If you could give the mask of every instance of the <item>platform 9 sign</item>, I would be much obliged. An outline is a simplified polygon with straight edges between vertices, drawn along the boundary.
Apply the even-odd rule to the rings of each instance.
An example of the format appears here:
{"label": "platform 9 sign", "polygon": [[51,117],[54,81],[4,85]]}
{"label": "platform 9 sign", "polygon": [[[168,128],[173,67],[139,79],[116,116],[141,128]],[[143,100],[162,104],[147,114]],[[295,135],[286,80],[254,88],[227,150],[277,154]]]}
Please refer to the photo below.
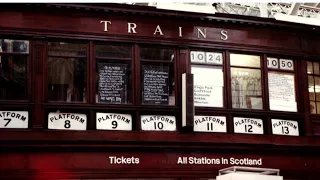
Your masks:
{"label": "platform 9 sign", "polygon": [[0,111],[0,128],[28,128],[28,122],[29,118],[28,111]]}
{"label": "platform 9 sign", "polygon": [[102,130],[124,130],[131,131],[132,129],[132,117],[130,114],[126,114],[108,113],[96,113],[96,121],[97,129]]}
{"label": "platform 9 sign", "polygon": [[263,128],[263,122],[261,119],[249,118],[238,117],[234,117],[234,132],[237,133],[254,134],[262,134],[264,133]]}
{"label": "platform 9 sign", "polygon": [[176,120],[175,116],[170,116],[152,115],[142,115],[141,118],[141,129],[147,131],[175,131],[176,129]]}
{"label": "platform 9 sign", "polygon": [[86,114],[67,113],[62,113],[50,112],[48,116],[48,129],[70,130],[86,130],[87,126],[87,118]]}
{"label": "platform 9 sign", "polygon": [[275,119],[271,119],[272,129],[272,133],[278,135],[298,136],[299,136],[299,131],[298,122],[296,121],[289,120]]}

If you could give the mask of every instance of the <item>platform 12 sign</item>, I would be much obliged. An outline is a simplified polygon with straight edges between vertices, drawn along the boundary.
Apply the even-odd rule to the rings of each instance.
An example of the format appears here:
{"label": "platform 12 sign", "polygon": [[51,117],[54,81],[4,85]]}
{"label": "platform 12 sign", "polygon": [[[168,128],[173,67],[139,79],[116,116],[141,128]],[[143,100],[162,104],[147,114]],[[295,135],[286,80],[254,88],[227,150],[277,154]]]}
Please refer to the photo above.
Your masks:
{"label": "platform 12 sign", "polygon": [[226,119],[226,117],[220,116],[194,116],[194,131],[197,132],[227,132]]}
{"label": "platform 12 sign", "polygon": [[86,114],[67,113],[62,113],[50,112],[48,116],[48,129],[70,130],[86,130],[87,124],[87,118]]}
{"label": "platform 12 sign", "polygon": [[276,119],[271,119],[272,129],[272,133],[278,135],[298,136],[299,136],[299,132],[298,123],[297,121],[288,120]]}
{"label": "platform 12 sign", "polygon": [[142,115],[141,118],[141,129],[147,131],[175,131],[176,129],[176,120],[175,116],[170,116],[152,115]]}
{"label": "platform 12 sign", "polygon": [[237,133],[254,134],[262,134],[264,133],[263,126],[263,122],[261,119],[249,118],[238,117],[234,117],[234,132]]}
{"label": "platform 12 sign", "polygon": [[129,114],[125,114],[107,113],[96,113],[96,121],[97,129],[102,130],[128,130],[128,131],[132,130],[132,116]]}
{"label": "platform 12 sign", "polygon": [[0,128],[28,128],[28,119],[29,121],[28,111],[0,111]]}

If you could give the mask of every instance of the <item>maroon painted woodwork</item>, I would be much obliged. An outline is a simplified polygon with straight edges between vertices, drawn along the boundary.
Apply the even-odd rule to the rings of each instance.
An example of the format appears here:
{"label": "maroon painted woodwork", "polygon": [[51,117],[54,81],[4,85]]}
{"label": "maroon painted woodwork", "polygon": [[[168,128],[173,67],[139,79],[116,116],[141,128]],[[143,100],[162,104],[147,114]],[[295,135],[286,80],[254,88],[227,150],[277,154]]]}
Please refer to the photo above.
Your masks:
{"label": "maroon painted woodwork", "polygon": [[[0,110],[20,110],[29,111],[33,118],[30,121],[29,129],[0,129],[0,179],[18,178],[43,179],[48,177],[61,178],[159,177],[190,178],[215,178],[218,170],[232,165],[203,165],[199,166],[177,165],[177,156],[236,157],[263,158],[263,167],[278,168],[288,177],[316,179],[316,172],[320,170],[318,153],[320,148],[320,116],[309,114],[306,60],[317,61],[320,54],[319,46],[319,30],[306,26],[280,22],[270,19],[233,16],[217,14],[210,20],[202,14],[188,13],[160,10],[148,7],[136,7],[115,5],[71,4],[35,4],[27,6],[22,4],[16,6],[4,5],[0,7],[0,38],[18,37],[30,40],[29,75],[29,101],[0,101]],[[295,74],[297,90],[298,113],[269,111],[268,94],[268,87],[263,88],[264,104],[265,110],[232,109],[231,94],[229,54],[236,52],[263,56],[262,70],[263,84],[267,83],[267,70],[266,59],[268,55],[278,57],[288,57],[295,60]],[[181,74],[192,71],[189,56],[192,49],[206,49],[222,52],[224,59],[225,86],[224,95],[224,108],[212,108],[195,107],[195,115],[223,115],[227,117],[228,133],[197,133],[190,131],[181,131]],[[87,103],[75,103],[47,102],[47,47],[46,43],[51,40],[79,40],[88,44],[87,69]],[[95,81],[96,63],[94,47],[97,42],[127,44],[132,46],[132,74],[135,78],[132,82],[132,104],[120,105],[95,104]],[[141,93],[140,72],[141,68],[139,44],[150,46],[168,47],[175,50],[175,65],[176,106],[157,106],[141,105]],[[47,130],[47,113],[55,110],[86,113],[88,117],[88,131],[61,131]],[[133,132],[103,131],[96,130],[95,115],[98,111],[126,113],[133,114]],[[176,115],[178,132],[141,132],[139,119],[141,114],[155,114]],[[264,120],[265,135],[233,134],[233,116],[257,117]],[[293,119],[299,121],[300,137],[272,136],[270,117]],[[142,159],[140,165],[109,165],[109,155],[126,156],[136,156]],[[128,33],[127,22],[136,23],[138,33]],[[197,37],[197,28],[207,29],[207,38]],[[108,27],[108,32],[104,32],[104,24],[100,23],[103,19],[112,22]],[[228,31],[228,40],[222,40],[220,34],[222,30]],[[152,35],[159,24],[164,35]],[[179,27],[182,27],[183,37],[179,37]]]}

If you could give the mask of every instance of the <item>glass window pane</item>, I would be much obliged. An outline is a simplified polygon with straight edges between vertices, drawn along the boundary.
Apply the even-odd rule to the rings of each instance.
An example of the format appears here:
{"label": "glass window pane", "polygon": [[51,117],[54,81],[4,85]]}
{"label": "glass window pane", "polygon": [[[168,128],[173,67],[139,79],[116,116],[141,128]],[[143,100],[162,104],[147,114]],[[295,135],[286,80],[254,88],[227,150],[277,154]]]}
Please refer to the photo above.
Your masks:
{"label": "glass window pane", "polygon": [[78,102],[86,102],[86,82],[87,72],[86,58],[63,58],[49,57],[48,60],[48,101],[55,101]]}
{"label": "glass window pane", "polygon": [[316,102],[316,107],[317,105],[316,109],[317,107],[317,114],[320,114],[320,102]]}
{"label": "glass window pane", "polygon": [[0,55],[0,100],[26,100],[27,98],[27,81],[28,83],[27,77],[28,79],[27,70],[28,66],[27,65],[27,56],[20,56],[14,55],[16,56],[6,55]]}
{"label": "glass window pane", "polygon": [[235,108],[261,109],[263,108],[262,103],[261,77],[261,72],[262,71],[253,69],[237,68],[231,68],[231,74],[232,96],[232,107]]}
{"label": "glass window pane", "polygon": [[316,106],[315,102],[311,101],[310,102],[310,113],[315,114],[316,114]]}
{"label": "glass window pane", "polygon": [[25,53],[29,53],[29,41],[24,40],[20,40],[4,39],[0,39],[0,52],[10,52]]}
{"label": "glass window pane", "polygon": [[194,76],[194,105],[196,106],[209,107],[223,107],[223,88],[224,84],[223,75],[223,68],[221,67],[208,66],[198,65],[192,65],[191,70],[191,72]]}
{"label": "glass window pane", "polygon": [[309,74],[313,74],[313,67],[312,62],[309,62],[308,60],[307,65],[307,73]]}
{"label": "glass window pane", "polygon": [[320,77],[314,77],[315,83],[315,88],[320,88]]}
{"label": "glass window pane", "polygon": [[260,56],[253,55],[237,54],[230,54],[230,62],[231,66],[236,66],[253,67],[260,67]]}
{"label": "glass window pane", "polygon": [[102,57],[119,58],[131,58],[131,47],[127,46],[123,46],[105,45],[96,45],[96,57]]}
{"label": "glass window pane", "polygon": [[118,104],[131,103],[132,88],[131,84],[132,80],[131,71],[131,62],[123,62],[107,61],[99,60],[97,65],[96,72],[96,102]]}
{"label": "glass window pane", "polygon": [[142,47],[140,49],[140,54],[141,60],[159,60],[170,61],[174,61],[174,50],[170,49],[151,48]]}
{"label": "glass window pane", "polygon": [[64,42],[49,42],[48,45],[48,54],[52,56],[86,56],[87,54],[87,45],[85,44],[68,43]]}
{"label": "glass window pane", "polygon": [[316,62],[313,63],[314,69],[314,74],[317,74],[318,76],[319,72],[319,63],[314,63]]}
{"label": "glass window pane", "polygon": [[314,87],[314,80],[313,76],[310,76],[309,74],[308,79],[308,86],[309,96],[310,100],[315,100],[315,95],[314,90],[315,92]]}
{"label": "glass window pane", "polygon": [[142,100],[142,104],[165,105],[175,105],[175,91],[174,70],[174,64],[159,63],[152,65],[151,65],[147,63],[142,63],[141,70],[141,78]]}

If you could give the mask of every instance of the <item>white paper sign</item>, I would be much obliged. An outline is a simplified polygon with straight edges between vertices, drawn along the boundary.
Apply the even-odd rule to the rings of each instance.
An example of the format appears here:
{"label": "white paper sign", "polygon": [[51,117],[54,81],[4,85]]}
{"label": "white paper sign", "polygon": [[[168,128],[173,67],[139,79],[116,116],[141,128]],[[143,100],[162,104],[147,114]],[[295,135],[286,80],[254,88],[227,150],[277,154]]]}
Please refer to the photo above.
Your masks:
{"label": "white paper sign", "polygon": [[50,112],[48,116],[48,129],[70,130],[86,130],[87,124],[87,118],[86,114],[65,113],[60,113]]}
{"label": "white paper sign", "polygon": [[269,72],[268,74],[269,94],[270,110],[282,111],[286,111],[297,112],[297,106],[295,98],[295,84],[294,75],[285,73],[281,73]]}
{"label": "white paper sign", "polygon": [[227,132],[226,117],[220,116],[194,116],[194,131],[197,132]]}
{"label": "white paper sign", "polygon": [[293,60],[285,59],[280,59],[279,61],[280,69],[289,70],[293,70],[294,68]]}
{"label": "white paper sign", "polygon": [[191,69],[191,72],[194,76],[194,105],[196,106],[209,107],[223,107],[223,87],[224,83],[223,78],[223,73],[222,68],[212,67],[202,66],[198,66],[194,65]]}
{"label": "white paper sign", "polygon": [[271,119],[272,129],[272,133],[278,135],[298,136],[299,136],[299,131],[298,122],[296,121],[289,120],[275,119]]}
{"label": "white paper sign", "polygon": [[28,128],[28,122],[29,118],[28,111],[0,111],[0,128]]}
{"label": "white paper sign", "polygon": [[279,67],[279,62],[277,58],[269,58],[268,56],[267,60],[267,64],[268,68],[274,69],[278,69]]}
{"label": "white paper sign", "polygon": [[102,130],[128,130],[128,131],[132,130],[132,116],[128,114],[124,114],[108,113],[96,113],[96,123],[97,129]]}
{"label": "white paper sign", "polygon": [[170,116],[152,115],[142,115],[141,118],[141,129],[147,131],[175,131],[176,129],[176,120],[175,116]]}
{"label": "white paper sign", "polygon": [[205,63],[206,59],[205,61],[206,57],[205,52],[199,51],[191,51],[190,55],[191,61],[191,62],[198,63]]}
{"label": "white paper sign", "polygon": [[249,118],[238,117],[234,117],[234,132],[237,133],[254,134],[262,134],[264,133],[263,126],[263,122],[261,119]]}

